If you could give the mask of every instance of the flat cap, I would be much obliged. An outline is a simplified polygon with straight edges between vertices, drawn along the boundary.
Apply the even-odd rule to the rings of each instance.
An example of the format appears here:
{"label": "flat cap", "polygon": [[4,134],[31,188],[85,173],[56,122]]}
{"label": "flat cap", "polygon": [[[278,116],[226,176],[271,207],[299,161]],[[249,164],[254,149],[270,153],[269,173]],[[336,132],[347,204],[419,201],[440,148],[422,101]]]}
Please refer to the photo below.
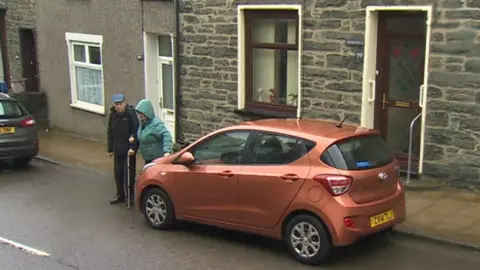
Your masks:
{"label": "flat cap", "polygon": [[125,95],[123,94],[114,94],[112,97],[112,102],[116,103],[125,101]]}

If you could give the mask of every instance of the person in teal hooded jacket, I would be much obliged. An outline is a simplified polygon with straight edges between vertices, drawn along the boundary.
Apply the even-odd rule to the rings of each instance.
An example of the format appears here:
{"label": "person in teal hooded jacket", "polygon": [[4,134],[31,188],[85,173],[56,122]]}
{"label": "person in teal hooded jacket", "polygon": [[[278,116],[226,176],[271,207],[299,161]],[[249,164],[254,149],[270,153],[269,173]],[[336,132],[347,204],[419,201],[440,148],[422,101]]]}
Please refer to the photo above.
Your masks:
{"label": "person in teal hooded jacket", "polygon": [[141,123],[138,130],[139,150],[146,164],[151,162],[157,158],[167,156],[171,153],[173,144],[172,137],[170,133],[164,124],[159,118],[155,116],[154,110],[151,101],[144,99],[138,103],[135,110],[137,111]]}

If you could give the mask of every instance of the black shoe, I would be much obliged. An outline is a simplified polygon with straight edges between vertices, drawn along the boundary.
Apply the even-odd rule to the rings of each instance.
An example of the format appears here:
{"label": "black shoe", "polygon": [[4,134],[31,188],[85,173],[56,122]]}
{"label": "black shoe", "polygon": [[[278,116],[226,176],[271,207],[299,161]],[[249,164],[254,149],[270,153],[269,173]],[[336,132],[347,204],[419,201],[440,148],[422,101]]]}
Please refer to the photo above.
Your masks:
{"label": "black shoe", "polygon": [[117,204],[124,203],[125,201],[125,199],[120,197],[117,197],[112,200],[110,202],[111,205],[115,205]]}

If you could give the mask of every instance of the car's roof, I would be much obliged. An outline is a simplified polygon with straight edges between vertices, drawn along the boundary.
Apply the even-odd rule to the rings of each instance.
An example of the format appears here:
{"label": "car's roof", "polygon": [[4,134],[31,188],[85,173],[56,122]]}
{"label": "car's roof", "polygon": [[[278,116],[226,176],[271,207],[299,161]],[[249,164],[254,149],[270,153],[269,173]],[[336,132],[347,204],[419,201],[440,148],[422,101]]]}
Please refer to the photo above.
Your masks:
{"label": "car's roof", "polygon": [[15,99],[7,94],[3,93],[0,93],[0,101],[5,100],[10,100],[14,101]]}
{"label": "car's roof", "polygon": [[282,133],[317,141],[319,140],[334,141],[354,136],[373,133],[379,133],[372,129],[362,127],[343,123],[341,127],[337,127],[339,123],[330,121],[313,119],[264,119],[262,120],[251,121],[232,126],[228,129],[236,128],[262,130],[266,131]]}

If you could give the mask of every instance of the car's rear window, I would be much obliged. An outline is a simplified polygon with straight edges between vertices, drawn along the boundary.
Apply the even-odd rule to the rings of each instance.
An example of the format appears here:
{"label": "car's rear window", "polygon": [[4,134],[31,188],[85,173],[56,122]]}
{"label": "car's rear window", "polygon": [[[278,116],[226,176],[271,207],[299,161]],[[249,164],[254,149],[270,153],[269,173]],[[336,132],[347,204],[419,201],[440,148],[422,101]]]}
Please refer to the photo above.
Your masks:
{"label": "car's rear window", "polygon": [[335,168],[345,170],[363,170],[376,168],[384,166],[392,162],[393,160],[393,156],[380,135],[366,135],[364,136],[359,136],[343,140],[332,145],[320,156],[323,163]]}
{"label": "car's rear window", "polygon": [[25,116],[26,113],[24,109],[17,101],[5,100],[1,100],[0,103],[0,119],[10,119],[19,118]]}

